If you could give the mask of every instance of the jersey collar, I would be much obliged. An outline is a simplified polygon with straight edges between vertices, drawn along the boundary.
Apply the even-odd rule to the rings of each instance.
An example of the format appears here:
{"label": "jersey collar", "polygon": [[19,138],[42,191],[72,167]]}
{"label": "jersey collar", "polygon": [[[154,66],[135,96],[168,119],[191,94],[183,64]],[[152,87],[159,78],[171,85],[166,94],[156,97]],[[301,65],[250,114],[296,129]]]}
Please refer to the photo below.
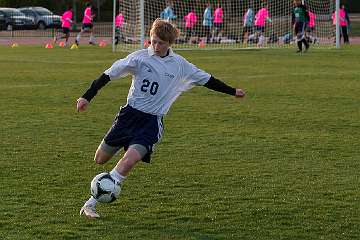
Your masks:
{"label": "jersey collar", "polygon": [[[154,56],[155,54],[154,50],[153,50],[152,46],[149,46],[147,50],[148,50],[148,55],[150,56]],[[169,55],[166,57],[172,57],[174,56],[174,52],[173,52],[172,48],[169,48]]]}

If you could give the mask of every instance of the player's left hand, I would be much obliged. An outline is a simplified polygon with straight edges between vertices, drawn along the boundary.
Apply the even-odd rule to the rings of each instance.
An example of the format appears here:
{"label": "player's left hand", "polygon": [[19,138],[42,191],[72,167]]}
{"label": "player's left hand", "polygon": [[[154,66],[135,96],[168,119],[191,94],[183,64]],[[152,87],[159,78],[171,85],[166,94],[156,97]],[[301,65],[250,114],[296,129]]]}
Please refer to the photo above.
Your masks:
{"label": "player's left hand", "polygon": [[245,97],[245,91],[244,91],[241,89],[236,89],[236,92],[235,97],[237,98],[241,98]]}

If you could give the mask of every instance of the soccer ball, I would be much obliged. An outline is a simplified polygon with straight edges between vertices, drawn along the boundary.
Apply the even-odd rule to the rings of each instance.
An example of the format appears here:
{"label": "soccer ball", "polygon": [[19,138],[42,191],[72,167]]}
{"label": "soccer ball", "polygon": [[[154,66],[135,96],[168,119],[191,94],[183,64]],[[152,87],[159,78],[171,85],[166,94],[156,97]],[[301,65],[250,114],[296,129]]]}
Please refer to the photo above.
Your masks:
{"label": "soccer ball", "polygon": [[91,183],[90,191],[92,196],[99,202],[106,203],[110,203],[114,201],[119,197],[121,190],[121,189],[120,185],[116,184],[115,180],[113,179],[109,173],[105,172],[101,173],[94,177]]}

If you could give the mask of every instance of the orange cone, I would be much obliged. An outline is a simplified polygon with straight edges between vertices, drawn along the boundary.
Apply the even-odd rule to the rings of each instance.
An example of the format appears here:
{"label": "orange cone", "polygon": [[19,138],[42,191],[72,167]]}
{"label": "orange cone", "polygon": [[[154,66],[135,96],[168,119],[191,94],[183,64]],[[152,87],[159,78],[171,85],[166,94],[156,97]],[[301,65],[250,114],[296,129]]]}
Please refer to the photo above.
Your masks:
{"label": "orange cone", "polygon": [[198,45],[199,48],[205,48],[205,42],[202,40],[201,40]]}
{"label": "orange cone", "polygon": [[47,43],[45,46],[46,49],[53,49],[53,45],[51,43]]}
{"label": "orange cone", "polygon": [[59,42],[58,46],[61,47],[65,47],[65,42],[61,41],[62,42]]}
{"label": "orange cone", "polygon": [[108,44],[104,41],[100,41],[99,46],[100,47],[104,47]]}

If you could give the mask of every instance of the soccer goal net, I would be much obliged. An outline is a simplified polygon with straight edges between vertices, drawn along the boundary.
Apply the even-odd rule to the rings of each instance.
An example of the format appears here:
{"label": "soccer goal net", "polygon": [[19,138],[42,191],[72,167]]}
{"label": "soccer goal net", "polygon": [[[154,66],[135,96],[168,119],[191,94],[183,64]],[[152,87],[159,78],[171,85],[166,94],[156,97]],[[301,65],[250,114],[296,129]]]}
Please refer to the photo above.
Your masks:
{"label": "soccer goal net", "polygon": [[[128,51],[148,46],[150,26],[156,18],[163,18],[176,24],[181,32],[180,38],[173,47],[179,49],[231,49],[255,47],[287,47],[294,43],[295,39],[292,24],[292,17],[293,0],[223,0],[217,1],[195,0],[121,0],[114,0],[114,4],[116,17],[115,22],[114,40],[117,50],[123,50]],[[305,3],[312,15],[306,30],[310,42],[319,46],[329,46],[334,44],[335,34],[335,27],[332,20],[332,15],[335,10],[335,0],[306,0]]]}

